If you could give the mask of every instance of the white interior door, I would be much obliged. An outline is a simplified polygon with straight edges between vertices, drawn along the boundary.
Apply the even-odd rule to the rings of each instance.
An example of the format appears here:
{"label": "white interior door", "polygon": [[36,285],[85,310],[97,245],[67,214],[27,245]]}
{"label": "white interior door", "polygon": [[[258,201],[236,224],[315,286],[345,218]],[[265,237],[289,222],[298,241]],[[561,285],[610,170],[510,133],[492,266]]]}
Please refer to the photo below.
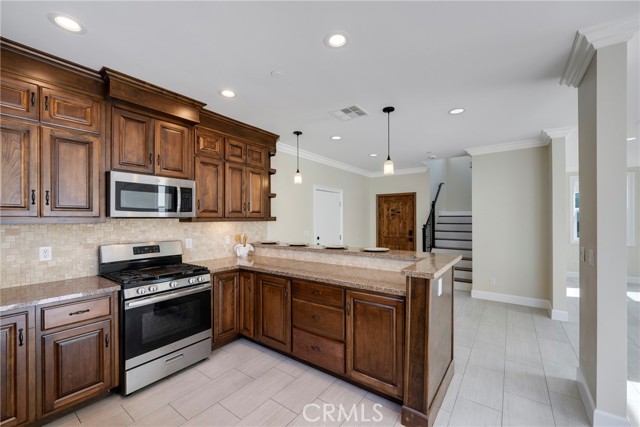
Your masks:
{"label": "white interior door", "polygon": [[315,234],[314,238],[317,245],[339,245],[343,244],[342,216],[342,190],[326,188],[316,186],[314,189],[315,223],[314,230]]}

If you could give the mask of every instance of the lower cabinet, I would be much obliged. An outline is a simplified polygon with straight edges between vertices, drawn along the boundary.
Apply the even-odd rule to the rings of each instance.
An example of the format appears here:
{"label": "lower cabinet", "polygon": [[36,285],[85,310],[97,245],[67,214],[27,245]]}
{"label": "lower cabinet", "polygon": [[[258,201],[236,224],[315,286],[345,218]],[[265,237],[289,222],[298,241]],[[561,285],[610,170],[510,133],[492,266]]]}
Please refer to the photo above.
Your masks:
{"label": "lower cabinet", "polygon": [[240,288],[239,314],[240,320],[239,333],[247,337],[252,338],[256,338],[255,329],[255,301],[256,297],[255,286],[255,276],[253,273],[245,272],[239,272]]}
{"label": "lower cabinet", "polygon": [[257,277],[257,313],[258,319],[257,336],[257,340],[280,351],[291,352],[291,303],[290,292],[291,284],[290,280],[284,278],[259,274]]}
{"label": "lower cabinet", "polygon": [[0,317],[0,374],[1,379],[0,394],[0,427],[10,427],[22,424],[29,420],[29,409],[28,405],[33,404],[29,396],[29,378],[27,365],[28,361],[29,332],[28,327],[28,315],[26,312]]}
{"label": "lower cabinet", "polygon": [[346,375],[354,380],[394,397],[402,398],[403,388],[404,329],[404,299],[347,290],[346,295]]}
{"label": "lower cabinet", "polygon": [[236,337],[239,331],[239,312],[238,308],[239,302],[239,273],[233,272],[216,275],[214,277],[213,308],[212,312],[214,317],[213,324],[213,342],[216,343],[230,340]]}
{"label": "lower cabinet", "polygon": [[112,339],[111,331],[113,326],[110,319],[41,336],[42,392],[42,414],[44,415],[85,400],[88,398],[108,390],[112,387],[112,355],[111,351]]}

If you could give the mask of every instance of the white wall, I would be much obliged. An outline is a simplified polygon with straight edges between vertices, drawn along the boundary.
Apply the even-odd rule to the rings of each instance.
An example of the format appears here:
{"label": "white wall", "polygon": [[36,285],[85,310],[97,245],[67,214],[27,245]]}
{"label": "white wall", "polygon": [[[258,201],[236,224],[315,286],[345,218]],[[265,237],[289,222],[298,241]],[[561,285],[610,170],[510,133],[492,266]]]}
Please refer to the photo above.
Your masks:
{"label": "white wall", "polygon": [[[549,172],[548,146],[474,156],[472,169],[473,183],[472,193],[473,201],[473,290],[546,300],[550,300],[549,290],[550,260],[549,256],[550,240],[549,225],[550,221]],[[491,277],[495,277],[495,285],[491,284]]]}
{"label": "white wall", "polygon": [[442,188],[437,204],[437,211],[459,211],[469,212],[472,208],[472,170],[471,165],[472,159],[468,156],[463,156],[454,158],[430,160],[428,162],[429,173],[430,179],[431,197],[435,197],[438,185],[442,182],[446,183]]}

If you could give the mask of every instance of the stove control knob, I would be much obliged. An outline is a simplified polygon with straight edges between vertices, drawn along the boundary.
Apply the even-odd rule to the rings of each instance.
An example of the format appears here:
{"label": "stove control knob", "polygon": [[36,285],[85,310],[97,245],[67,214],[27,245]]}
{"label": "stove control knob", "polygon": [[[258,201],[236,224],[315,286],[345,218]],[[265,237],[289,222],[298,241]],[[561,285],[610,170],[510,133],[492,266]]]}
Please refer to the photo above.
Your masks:
{"label": "stove control knob", "polygon": [[150,292],[154,292],[158,290],[158,287],[155,285],[151,285],[151,287],[150,285],[148,289],[149,291]]}
{"label": "stove control knob", "polygon": [[189,284],[193,284],[197,283],[197,279],[194,277],[188,279]]}
{"label": "stove control knob", "polygon": [[172,288],[176,288],[178,286],[178,282],[176,281],[171,281],[169,285]]}
{"label": "stove control knob", "polygon": [[141,295],[146,293],[146,290],[143,288],[138,288],[136,292],[137,292],[137,294]]}
{"label": "stove control knob", "polygon": [[203,282],[207,279],[203,276],[199,276],[198,278],[198,282]]}

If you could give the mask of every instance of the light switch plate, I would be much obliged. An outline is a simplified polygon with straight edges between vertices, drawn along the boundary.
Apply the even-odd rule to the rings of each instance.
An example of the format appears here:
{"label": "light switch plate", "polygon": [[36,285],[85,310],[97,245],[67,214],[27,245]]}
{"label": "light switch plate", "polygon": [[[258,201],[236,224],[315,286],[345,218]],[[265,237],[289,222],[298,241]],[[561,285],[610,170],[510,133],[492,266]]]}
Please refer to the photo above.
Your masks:
{"label": "light switch plate", "polygon": [[595,257],[596,257],[594,249],[589,249],[588,254],[588,262],[590,266],[594,267],[596,262]]}

